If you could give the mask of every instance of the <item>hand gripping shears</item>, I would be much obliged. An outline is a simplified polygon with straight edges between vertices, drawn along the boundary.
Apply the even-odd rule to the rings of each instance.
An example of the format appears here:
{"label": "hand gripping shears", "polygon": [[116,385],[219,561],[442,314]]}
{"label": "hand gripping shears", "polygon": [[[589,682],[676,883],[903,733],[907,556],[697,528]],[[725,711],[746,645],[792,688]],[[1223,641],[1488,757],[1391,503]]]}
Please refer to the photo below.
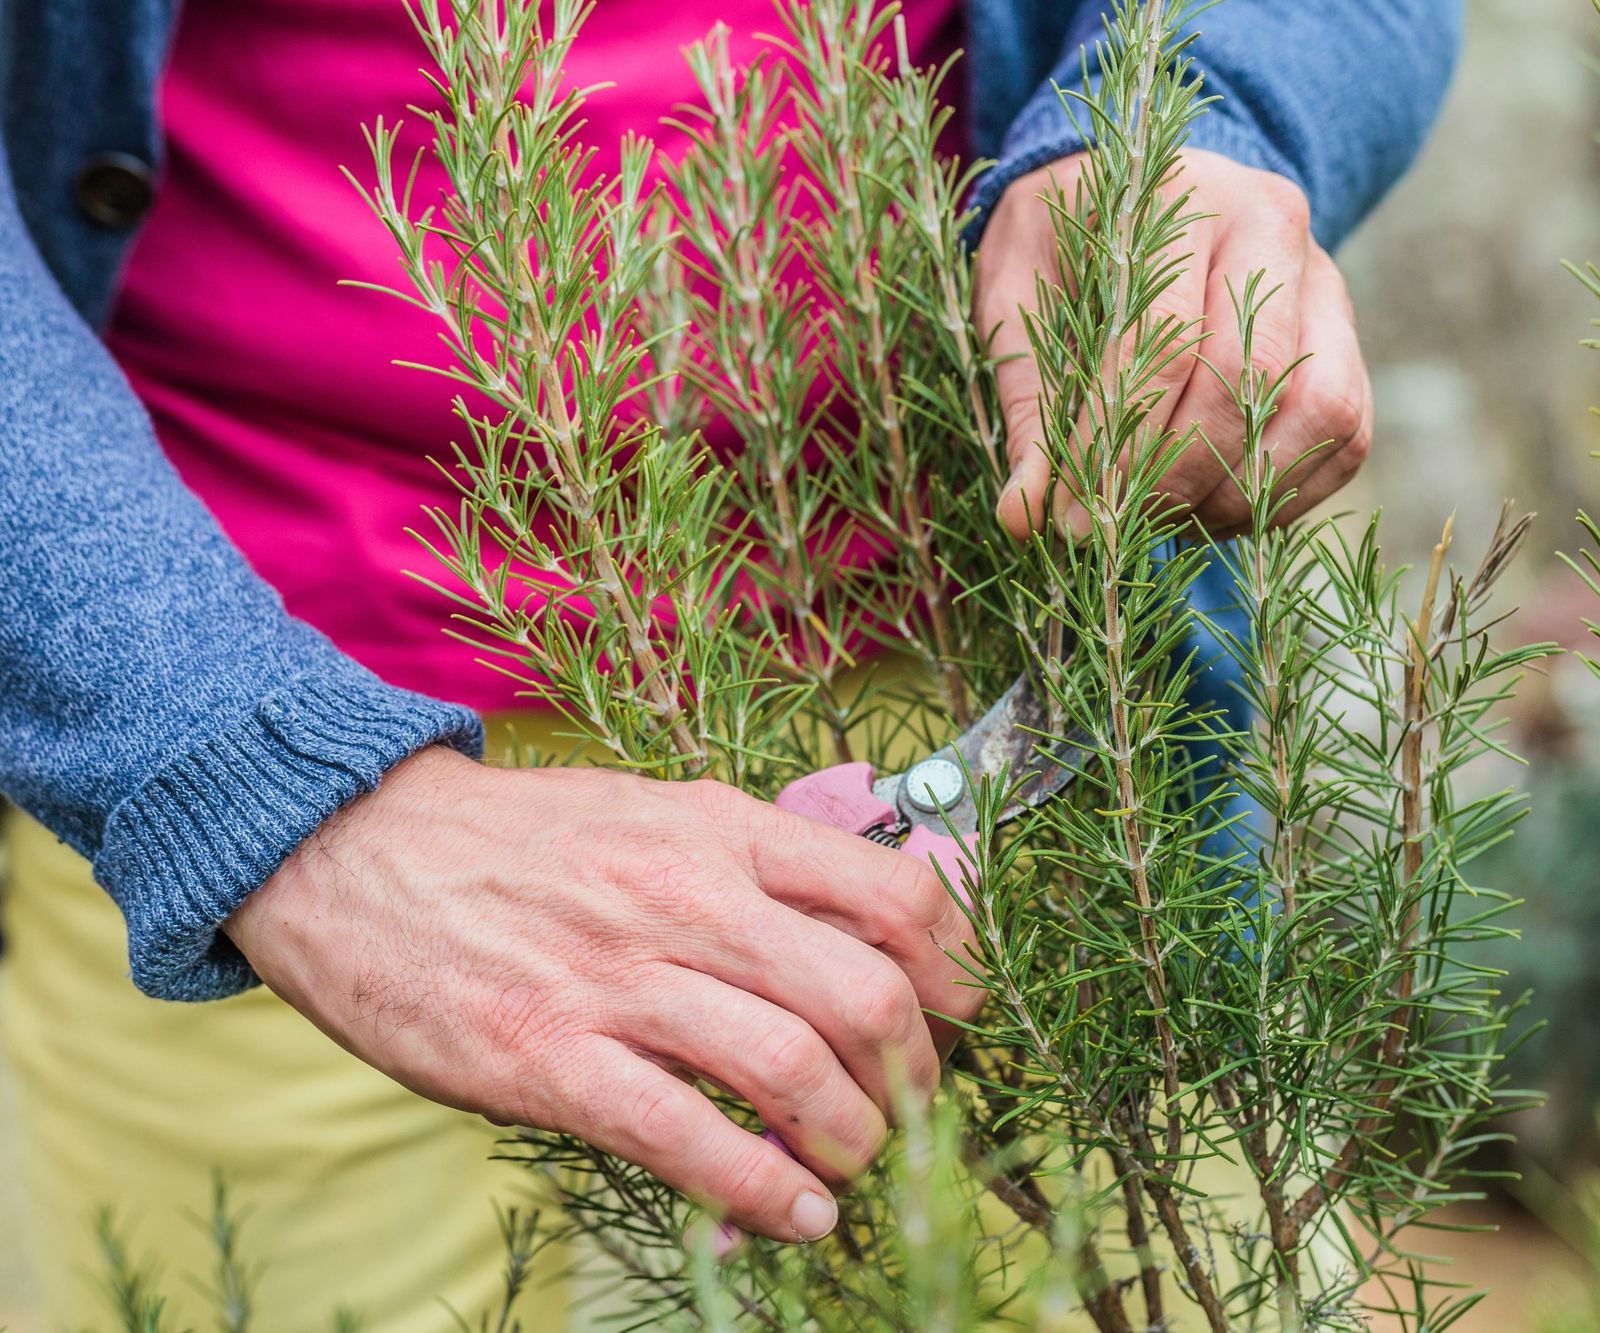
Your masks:
{"label": "hand gripping shears", "polygon": [[959,892],[963,886],[963,864],[972,865],[972,843],[977,833],[976,791],[986,777],[1007,783],[1006,804],[998,816],[1002,824],[1063,790],[1078,774],[1090,739],[1079,731],[1062,738],[1053,738],[1049,706],[1025,674],[967,731],[900,772],[879,778],[869,762],[853,762],[824,769],[791,782],[776,798],[777,806],[932,861]]}
{"label": "hand gripping shears", "polygon": [[[1048,707],[1028,677],[1023,675],[968,731],[899,772],[878,778],[870,762],[852,762],[820,770],[790,783],[776,798],[775,805],[912,855],[925,856],[943,872],[952,889],[966,898],[964,866],[972,866],[972,845],[978,831],[975,794],[986,777],[1007,782],[1006,804],[997,818],[1003,823],[1063,790],[1076,777],[1085,756],[1089,737],[1079,731],[1053,740]],[[743,1236],[738,1228],[724,1221],[718,1229],[718,1247],[724,1252]],[[762,1136],[786,1152],[792,1151],[769,1129]]]}

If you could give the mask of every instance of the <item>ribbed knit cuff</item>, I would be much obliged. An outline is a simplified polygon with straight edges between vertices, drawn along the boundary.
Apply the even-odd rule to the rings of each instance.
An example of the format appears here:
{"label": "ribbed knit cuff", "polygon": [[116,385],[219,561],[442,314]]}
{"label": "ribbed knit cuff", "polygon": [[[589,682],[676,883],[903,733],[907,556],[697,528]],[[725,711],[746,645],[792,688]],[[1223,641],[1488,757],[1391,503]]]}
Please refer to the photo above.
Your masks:
{"label": "ribbed knit cuff", "polygon": [[132,978],[141,991],[159,999],[198,1000],[224,997],[258,983],[248,963],[218,927],[325,820],[353,798],[376,787],[382,775],[403,758],[434,743],[444,743],[476,756],[482,751],[482,724],[474,712],[389,686],[346,658],[282,686],[162,770],[112,812],[93,868],[127,918]]}

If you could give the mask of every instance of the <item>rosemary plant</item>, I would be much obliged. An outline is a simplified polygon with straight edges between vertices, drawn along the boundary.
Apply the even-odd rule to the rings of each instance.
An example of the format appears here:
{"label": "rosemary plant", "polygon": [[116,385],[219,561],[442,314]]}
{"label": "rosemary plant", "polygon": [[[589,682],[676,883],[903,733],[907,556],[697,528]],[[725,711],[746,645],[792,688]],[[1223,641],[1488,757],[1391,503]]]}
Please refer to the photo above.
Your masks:
{"label": "rosemary plant", "polygon": [[[1229,386],[1247,433],[1237,483],[1253,509],[1248,535],[1213,544],[1160,505],[1162,473],[1203,438],[1154,426],[1158,370],[1203,346],[1203,331],[1152,314],[1183,266],[1185,134],[1206,105],[1187,54],[1196,8],[1184,0],[1119,0],[1067,108],[1092,145],[1087,170],[1053,205],[1060,271],[1041,274],[1029,335],[1046,390],[1041,420],[1056,479],[1089,513],[1088,536],[1010,545],[991,516],[1005,469],[992,353],[972,321],[963,201],[975,169],[938,155],[945,70],[912,68],[892,2],[779,0],[766,55],[735,69],[722,28],[687,52],[702,98],[672,125],[673,152],[630,139],[616,179],[601,178],[582,139],[584,91],[563,84],[563,63],[588,10],[579,0],[418,0],[440,110],[425,111],[450,189],[424,208],[395,173],[395,127],[375,127],[373,209],[395,238],[414,301],[441,321],[462,436],[444,467],[460,494],[427,537],[462,634],[533,697],[559,709],[590,754],[666,779],[712,773],[767,795],[795,774],[847,754],[865,727],[874,760],[897,731],[947,737],[1022,669],[1050,696],[1056,735],[1089,739],[1070,793],[999,832],[1004,790],[986,786],[969,910],[980,946],[961,962],[991,998],[932,1113],[912,1116],[882,1169],[846,1200],[834,1236],[806,1249],[751,1242],[716,1267],[683,1200],[639,1169],[570,1138],[527,1132],[506,1151],[558,1180],[567,1222],[625,1276],[638,1326],[931,1330],[1016,1324],[1126,1330],[1358,1327],[1372,1310],[1393,1309],[1407,1328],[1442,1328],[1474,1298],[1437,1288],[1400,1236],[1460,1190],[1490,1118],[1518,1100],[1496,1071],[1514,1006],[1457,946],[1503,932],[1508,896],[1469,880],[1471,859],[1510,832],[1514,796],[1463,797],[1457,776],[1496,741],[1492,711],[1540,648],[1495,648],[1492,587],[1526,530],[1507,516],[1472,574],[1454,573],[1448,523],[1417,591],[1382,565],[1375,525],[1274,524],[1293,480],[1277,473],[1265,437],[1284,384],[1253,369]],[[924,699],[852,692],[850,667],[874,644],[912,654],[927,668]],[[1250,716],[1194,702],[1217,657],[1234,661]],[[1233,611],[1204,618],[1190,607],[1196,582],[1224,571],[1238,589]],[[1242,274],[1235,305],[1246,349],[1269,290]],[[712,413],[730,422],[744,448],[724,463],[698,434]]]}
{"label": "rosemary plant", "polygon": [[[1563,555],[1564,560],[1577,572],[1591,592],[1600,597],[1600,554],[1593,550],[1581,549],[1575,558]],[[1595,297],[1600,297],[1600,267],[1591,262],[1581,268],[1569,262],[1566,267]],[[1586,512],[1580,512],[1579,521],[1588,538],[1600,545],[1600,522]],[[1593,637],[1600,638],[1600,622],[1586,619],[1585,626]],[[1600,677],[1600,660],[1586,656],[1585,661],[1590,670]],[[1600,338],[1588,338],[1583,345],[1592,350],[1600,350]],[[1600,328],[1600,320],[1590,321],[1596,328]],[[1596,0],[1596,11],[1600,14],[1600,0]],[[1600,409],[1590,409],[1599,414]]]}
{"label": "rosemary plant", "polygon": [[[209,1283],[191,1273],[183,1275],[201,1295],[208,1326],[220,1333],[247,1333],[273,1319],[270,1300],[257,1310],[258,1267],[243,1258],[240,1235],[248,1210],[235,1205],[227,1182],[219,1172],[213,1179],[211,1204],[207,1215],[191,1214],[191,1220],[207,1235],[214,1264]],[[191,1333],[193,1325],[177,1321],[155,1264],[133,1258],[126,1229],[109,1209],[101,1209],[95,1221],[103,1268],[101,1287],[116,1333]],[[525,1333],[516,1310],[529,1289],[534,1260],[551,1241],[550,1229],[541,1227],[541,1212],[528,1206],[495,1208],[505,1255],[498,1301],[471,1320],[443,1301],[443,1314],[458,1333]],[[360,1333],[364,1323],[358,1311],[332,1304],[331,1292],[329,1326],[333,1333]]]}

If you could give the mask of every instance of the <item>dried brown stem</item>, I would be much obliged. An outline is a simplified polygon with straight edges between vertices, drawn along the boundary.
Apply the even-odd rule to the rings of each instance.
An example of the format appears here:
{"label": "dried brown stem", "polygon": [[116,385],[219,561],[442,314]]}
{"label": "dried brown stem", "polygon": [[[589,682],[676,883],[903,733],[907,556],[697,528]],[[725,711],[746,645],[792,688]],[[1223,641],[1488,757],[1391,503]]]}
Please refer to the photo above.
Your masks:
{"label": "dried brown stem", "polygon": [[1378,1066],[1387,1071],[1372,1087],[1368,1112],[1357,1124],[1320,1178],[1303,1193],[1291,1210],[1292,1221],[1301,1229],[1325,1206],[1348,1177],[1368,1137],[1383,1126],[1396,1088],[1412,1017],[1410,1001],[1415,981],[1415,962],[1410,953],[1420,921],[1420,880],[1424,859],[1426,800],[1423,766],[1423,744],[1426,721],[1426,684],[1430,663],[1436,599],[1454,524],[1453,515],[1433,551],[1419,618],[1409,625],[1402,703],[1407,729],[1401,744],[1402,891],[1406,899],[1399,944],[1403,964],[1393,992],[1400,1008],[1391,1019],[1378,1053]]}
{"label": "dried brown stem", "polygon": [[[1131,1153],[1113,1147],[1111,1154],[1118,1172],[1137,1177],[1145,1194],[1149,1197],[1196,1300],[1206,1317],[1211,1333],[1231,1333],[1232,1327],[1198,1246],[1194,1243],[1180,1209],[1170,1175],[1147,1167]],[[1113,1114],[1137,1152],[1154,1161],[1161,1160],[1148,1131],[1133,1111],[1123,1106]]]}
{"label": "dried brown stem", "polygon": [[[1111,1279],[1092,1235],[1087,1232],[1078,1244],[1074,1287],[1099,1333],[1133,1333],[1118,1286]],[[995,1171],[977,1141],[967,1140],[963,1146],[963,1156],[969,1167],[979,1174],[986,1188],[1021,1221],[1038,1232],[1054,1247],[1058,1219],[1055,1211],[1031,1183],[1015,1180],[1005,1172]]]}
{"label": "dried brown stem", "polygon": [[1161,1286],[1161,1271],[1150,1242],[1150,1235],[1144,1212],[1139,1183],[1135,1177],[1125,1176],[1122,1183],[1122,1189],[1129,1245],[1140,1265],[1140,1281],[1146,1313],[1146,1324],[1152,1327],[1161,1327],[1164,1322],[1164,1310]]}

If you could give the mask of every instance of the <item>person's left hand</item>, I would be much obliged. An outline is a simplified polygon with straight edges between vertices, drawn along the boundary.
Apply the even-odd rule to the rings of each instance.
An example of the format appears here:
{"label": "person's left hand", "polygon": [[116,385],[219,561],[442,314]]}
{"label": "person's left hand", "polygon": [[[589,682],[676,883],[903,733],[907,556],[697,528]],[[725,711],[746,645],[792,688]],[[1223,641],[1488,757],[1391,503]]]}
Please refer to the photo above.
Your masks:
{"label": "person's left hand", "polygon": [[[1181,241],[1186,270],[1158,299],[1148,318],[1200,321],[1205,340],[1158,371],[1150,390],[1161,394],[1151,413],[1151,427],[1201,431],[1164,478],[1163,489],[1175,505],[1217,537],[1234,536],[1250,524],[1249,506],[1230,475],[1242,460],[1244,426],[1228,387],[1241,379],[1243,352],[1233,297],[1253,271],[1266,271],[1262,293],[1275,291],[1255,322],[1253,361],[1274,380],[1302,356],[1311,358],[1293,372],[1264,438],[1286,487],[1296,492],[1277,517],[1280,524],[1300,516],[1351,480],[1369,451],[1373,425],[1372,394],[1345,285],[1336,265],[1312,237],[1308,204],[1299,188],[1282,176],[1243,166],[1214,153],[1188,149],[1170,191],[1191,190],[1189,212],[1203,214]],[[1019,539],[1043,526],[1052,471],[1041,446],[1040,385],[1021,311],[1035,304],[1035,273],[1060,274],[1050,208],[1051,176],[1071,200],[1086,159],[1078,154],[1015,180],[1001,196],[981,241],[976,263],[975,315],[981,331],[994,334],[994,352],[1009,359],[997,369],[1012,477],[998,507],[1001,521]],[[1049,497],[1056,525],[1080,537],[1088,533],[1089,514],[1062,485]]]}

